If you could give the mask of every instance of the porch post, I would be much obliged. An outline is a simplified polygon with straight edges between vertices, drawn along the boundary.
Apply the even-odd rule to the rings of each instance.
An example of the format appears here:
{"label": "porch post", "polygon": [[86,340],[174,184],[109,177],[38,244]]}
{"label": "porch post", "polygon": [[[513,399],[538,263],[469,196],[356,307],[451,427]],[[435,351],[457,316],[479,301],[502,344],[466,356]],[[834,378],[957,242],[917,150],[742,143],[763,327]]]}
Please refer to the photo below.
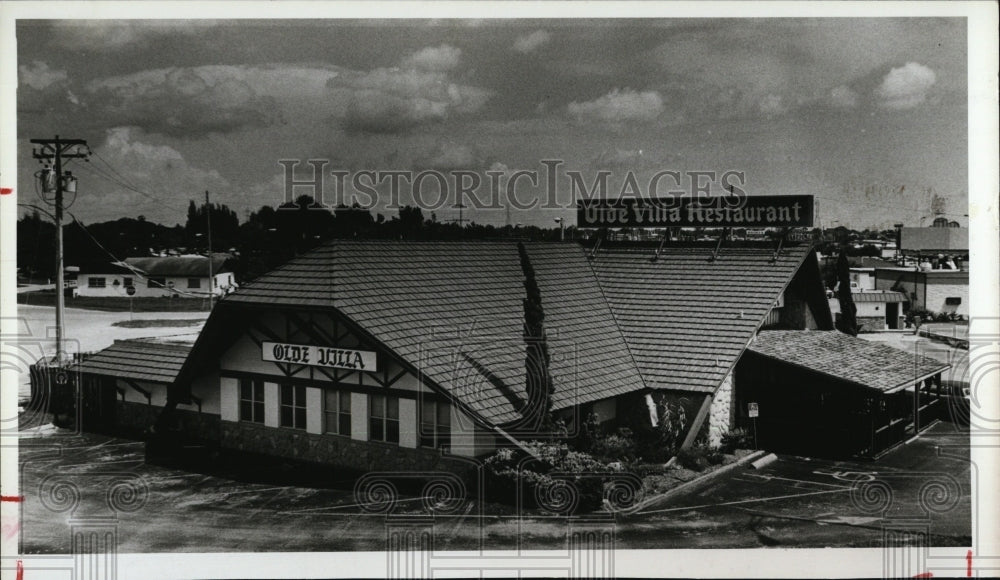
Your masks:
{"label": "porch post", "polygon": [[919,401],[920,383],[921,382],[917,381],[914,386],[913,414],[914,430],[914,435],[918,434],[920,430],[919,411]]}
{"label": "porch post", "polygon": [[874,397],[870,396],[868,398],[868,412],[870,431],[870,438],[869,455],[873,456],[877,454],[875,432],[876,434],[876,418],[879,408],[878,400]]}

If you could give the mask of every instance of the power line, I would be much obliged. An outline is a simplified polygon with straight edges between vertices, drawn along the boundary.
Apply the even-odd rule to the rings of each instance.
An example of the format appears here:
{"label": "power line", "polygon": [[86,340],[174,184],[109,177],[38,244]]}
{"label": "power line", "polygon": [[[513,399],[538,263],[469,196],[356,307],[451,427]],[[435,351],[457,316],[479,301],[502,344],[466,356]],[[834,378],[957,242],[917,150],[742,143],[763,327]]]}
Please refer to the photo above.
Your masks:
{"label": "power line", "polygon": [[[112,259],[113,262],[122,266],[131,271],[135,276],[148,283],[149,277],[143,272],[136,269],[126,262],[117,257],[100,242],[72,212],[64,211],[71,217],[73,221],[94,243],[99,248]],[[54,216],[45,209],[33,204],[22,203],[18,203],[19,206],[34,209],[42,212],[54,218]],[[172,289],[172,291],[178,294],[201,298],[199,294],[185,292],[177,289]],[[40,231],[37,236],[40,237]]]}
{"label": "power line", "polygon": [[[76,217],[72,212],[66,212],[87,236],[118,265],[124,267],[134,274],[135,276],[148,284],[150,279],[148,275],[132,266],[125,261],[120,259],[98,241]],[[188,296],[198,298],[204,298],[201,295],[172,288],[169,290],[180,295]]]}
{"label": "power line", "polygon": [[81,166],[87,169],[91,175],[99,177],[113,184],[133,192],[141,195],[151,201],[171,208],[183,211],[183,208],[170,202],[167,202],[155,196],[128,184],[116,178],[105,170],[95,165]]}

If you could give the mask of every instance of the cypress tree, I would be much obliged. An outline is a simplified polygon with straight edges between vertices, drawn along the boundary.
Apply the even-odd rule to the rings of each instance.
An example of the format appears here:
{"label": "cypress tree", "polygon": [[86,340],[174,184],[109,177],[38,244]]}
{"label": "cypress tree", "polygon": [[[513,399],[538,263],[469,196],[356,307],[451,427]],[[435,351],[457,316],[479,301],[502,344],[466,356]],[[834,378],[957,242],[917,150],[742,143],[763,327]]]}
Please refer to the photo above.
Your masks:
{"label": "cypress tree", "polygon": [[524,283],[526,296],[523,300],[525,321],[523,334],[526,346],[526,392],[528,399],[524,414],[526,425],[546,430],[552,429],[553,423],[551,416],[552,396],[555,389],[549,372],[550,358],[547,346],[544,324],[545,316],[538,284],[524,244],[519,242],[517,246],[523,273],[525,277]]}
{"label": "cypress tree", "polygon": [[839,285],[838,297],[841,313],[841,317],[838,330],[852,336],[857,336],[858,330],[856,315],[857,310],[853,300],[850,285],[850,274],[849,263],[847,257],[846,247],[842,247],[839,256],[837,264],[837,270]]}

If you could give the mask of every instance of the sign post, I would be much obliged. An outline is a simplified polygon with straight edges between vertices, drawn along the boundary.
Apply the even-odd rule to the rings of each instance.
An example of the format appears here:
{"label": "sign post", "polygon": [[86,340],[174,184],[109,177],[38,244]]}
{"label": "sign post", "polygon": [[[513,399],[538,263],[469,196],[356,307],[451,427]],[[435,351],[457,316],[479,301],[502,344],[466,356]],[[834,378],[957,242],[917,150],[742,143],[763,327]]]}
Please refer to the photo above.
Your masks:
{"label": "sign post", "polygon": [[134,286],[126,286],[126,293],[129,297],[130,313],[130,322],[133,318],[133,297],[136,293],[136,290]]}
{"label": "sign post", "polygon": [[756,424],[757,418],[759,414],[759,408],[757,402],[750,402],[748,405],[748,413],[749,417],[753,419],[753,424],[754,440],[755,450],[758,449],[757,434]]}

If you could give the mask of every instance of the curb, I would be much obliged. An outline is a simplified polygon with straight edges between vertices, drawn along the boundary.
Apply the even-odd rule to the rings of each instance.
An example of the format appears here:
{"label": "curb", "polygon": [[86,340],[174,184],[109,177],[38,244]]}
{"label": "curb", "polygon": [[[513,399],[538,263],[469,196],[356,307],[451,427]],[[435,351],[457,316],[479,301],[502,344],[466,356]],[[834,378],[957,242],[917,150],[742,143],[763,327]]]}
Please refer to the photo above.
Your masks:
{"label": "curb", "polygon": [[683,483],[656,496],[645,499],[632,509],[633,514],[647,507],[654,502],[658,502],[722,475],[756,460],[766,455],[768,452],[764,450],[758,450],[728,465],[723,466],[716,470]]}
{"label": "curb", "polygon": [[927,330],[919,330],[918,334],[931,340],[938,342],[945,343],[954,348],[969,350],[969,340],[942,334]]}

